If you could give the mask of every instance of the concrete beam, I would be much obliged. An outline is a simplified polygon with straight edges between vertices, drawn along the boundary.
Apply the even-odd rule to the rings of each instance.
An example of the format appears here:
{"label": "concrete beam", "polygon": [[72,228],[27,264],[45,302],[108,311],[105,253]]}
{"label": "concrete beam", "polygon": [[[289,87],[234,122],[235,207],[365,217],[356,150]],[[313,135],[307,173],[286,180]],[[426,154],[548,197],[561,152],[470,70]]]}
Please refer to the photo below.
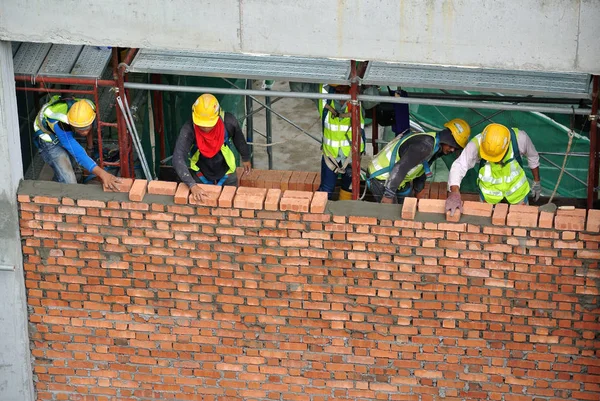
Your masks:
{"label": "concrete beam", "polygon": [[233,52],[322,57],[509,69],[591,73],[600,74],[600,59],[595,32],[600,16],[600,2],[596,0],[354,0],[337,1],[305,0],[300,2],[273,0],[225,0],[200,2],[191,0],[132,0],[125,2],[118,0],[56,0],[51,7],[60,11],[62,24],[58,30],[55,13],[46,11],[48,3],[41,0],[3,0],[0,4],[0,39],[4,40],[151,48]]}
{"label": "concrete beam", "polygon": [[32,401],[34,397],[30,357],[26,300],[17,204],[17,189],[20,181],[23,177],[17,108],[11,46],[10,42],[0,41],[0,78],[0,401]]}

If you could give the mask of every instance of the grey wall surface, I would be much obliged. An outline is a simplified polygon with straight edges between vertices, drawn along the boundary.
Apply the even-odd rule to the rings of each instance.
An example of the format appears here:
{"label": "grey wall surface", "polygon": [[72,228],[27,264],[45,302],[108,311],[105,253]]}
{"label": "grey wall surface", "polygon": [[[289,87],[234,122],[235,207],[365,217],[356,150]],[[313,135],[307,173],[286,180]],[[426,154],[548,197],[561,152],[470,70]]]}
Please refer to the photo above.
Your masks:
{"label": "grey wall surface", "polygon": [[[221,0],[215,1],[165,0],[56,0],[51,2],[40,0],[3,0],[0,4],[0,39],[6,40],[230,52],[321,57],[512,69],[600,73],[600,51],[595,33],[600,17],[600,1],[596,0],[272,0]],[[50,6],[61,12],[58,26],[55,13],[42,11]]]}
{"label": "grey wall surface", "polygon": [[[30,401],[34,400],[27,325],[26,295],[25,291],[19,230],[17,202],[17,188],[23,176],[18,121],[11,47],[9,42],[0,41],[0,401]],[[14,267],[14,271],[2,270],[8,267]]]}

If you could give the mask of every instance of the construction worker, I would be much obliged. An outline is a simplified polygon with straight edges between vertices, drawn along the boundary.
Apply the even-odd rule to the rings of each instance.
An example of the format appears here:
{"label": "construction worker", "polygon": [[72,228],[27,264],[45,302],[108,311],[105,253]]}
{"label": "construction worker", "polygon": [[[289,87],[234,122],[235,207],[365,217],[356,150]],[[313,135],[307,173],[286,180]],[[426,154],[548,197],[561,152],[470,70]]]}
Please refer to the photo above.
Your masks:
{"label": "construction worker", "polygon": [[[318,103],[318,108],[321,118],[323,134],[321,170],[321,180],[319,191],[327,192],[330,200],[334,191],[338,175],[342,174],[342,179],[339,200],[351,200],[352,170],[351,164],[352,158],[352,126],[350,109],[347,101],[330,100],[320,99]],[[321,93],[349,94],[350,86],[344,85],[331,85],[320,85]],[[360,109],[360,125],[364,137],[364,120]],[[361,143],[360,153],[364,152],[364,138]]]}
{"label": "construction worker", "polygon": [[85,169],[99,178],[107,188],[114,190],[118,189],[117,184],[120,183],[120,179],[100,168],[94,160],[90,158],[84,149],[74,137],[73,132],[85,137],[89,134],[96,117],[95,106],[93,102],[87,99],[64,98],[55,94],[41,109],[34,122],[34,143],[37,147],[43,159],[54,171],[53,180],[61,183],[76,184],[77,180],[71,158]]}
{"label": "construction worker", "polygon": [[431,175],[429,166],[439,157],[462,149],[467,145],[470,132],[470,127],[467,122],[461,119],[454,119],[444,124],[445,129],[438,132],[411,133],[403,136],[398,136],[384,147],[372,160],[368,167],[367,185],[376,200],[382,203],[400,203],[404,197],[414,194],[418,199],[424,187],[427,176]]}
{"label": "construction worker", "polygon": [[[497,204],[505,199],[509,204],[527,204],[530,191],[535,200],[539,199],[541,192],[541,187],[539,171],[539,158],[538,153],[528,135],[523,131],[516,128],[509,129],[503,125],[494,123],[486,126],[482,133],[473,138],[468,144],[460,156],[451,166],[448,182],[450,193],[446,202],[446,210],[453,214],[456,209],[462,211],[462,203],[459,189],[461,182],[468,170],[480,162],[478,180],[481,199],[492,204]],[[528,165],[532,172],[534,182],[531,189],[522,166],[522,156],[527,157]]]}
{"label": "construction worker", "polygon": [[[192,118],[183,125],[176,143],[173,155],[173,165],[179,177],[190,189],[195,200],[201,200],[204,194],[200,187],[197,183],[226,186],[237,186],[236,164],[235,157],[231,148],[232,142],[240,154],[245,173],[251,172],[250,154],[249,149],[238,122],[233,114],[223,112],[216,97],[211,94],[201,94],[192,106]],[[188,158],[191,150],[192,157]]]}

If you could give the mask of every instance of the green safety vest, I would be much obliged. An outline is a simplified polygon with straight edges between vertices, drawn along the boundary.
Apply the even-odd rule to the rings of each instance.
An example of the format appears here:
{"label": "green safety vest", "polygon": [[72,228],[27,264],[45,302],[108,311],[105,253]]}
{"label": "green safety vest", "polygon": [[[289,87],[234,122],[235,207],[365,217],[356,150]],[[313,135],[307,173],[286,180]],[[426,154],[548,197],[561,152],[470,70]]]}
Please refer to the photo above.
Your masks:
{"label": "green safety vest", "polygon": [[[519,161],[521,160],[517,142],[518,134],[518,129],[512,127],[511,134],[511,140],[509,144],[509,148],[501,162],[493,163],[482,160],[477,181],[481,194],[487,203],[493,204],[497,204],[505,198],[511,204],[516,204],[521,202],[530,193],[530,187],[524,171]],[[477,147],[478,153],[481,143],[481,133],[471,140]]]}
{"label": "green safety vest", "polygon": [[[224,158],[228,168],[226,175],[232,174],[236,169],[236,165],[235,156],[233,152],[230,147],[230,140],[227,129],[225,128],[224,142],[220,150]],[[198,168],[197,163],[200,157],[200,153],[198,149],[190,159],[190,168],[196,172],[200,171],[199,166]],[[221,114],[221,119],[223,119],[223,114]],[[195,139],[195,133],[194,136]]]}
{"label": "green safety vest", "polygon": [[[345,159],[351,154],[352,139],[351,117],[341,118],[334,118],[325,106],[327,104],[332,105],[333,101],[328,99],[326,104],[324,99],[319,99],[318,103],[318,107],[321,118],[323,131],[323,142],[322,147],[324,155],[336,159],[339,155],[340,148]],[[364,120],[361,112],[359,110],[361,129],[364,129]],[[321,85],[321,93],[330,93]],[[360,152],[364,151],[365,144],[361,140],[361,147]],[[348,106],[347,104],[343,113],[348,113]]]}
{"label": "green safety vest", "polygon": [[51,141],[49,133],[54,133],[54,127],[56,123],[47,120],[52,120],[59,121],[65,124],[70,124],[67,115],[70,108],[75,102],[83,100],[89,103],[93,110],[96,110],[95,105],[90,99],[74,98],[64,99],[59,95],[54,95],[41,109],[36,118],[33,125],[34,131],[42,140]]}
{"label": "green safety vest", "polygon": [[[397,137],[387,144],[372,160],[368,167],[369,177],[383,181],[387,180],[391,171],[396,163],[401,159],[398,151],[401,145],[407,140],[416,136],[429,136],[433,138],[436,143],[432,152],[427,159],[427,162],[436,153],[439,148],[436,132],[429,132],[427,133],[414,133],[400,137]],[[426,173],[423,163],[418,165],[409,170],[404,179],[399,186],[400,189],[407,183]],[[391,161],[394,154],[396,155],[393,163]]]}

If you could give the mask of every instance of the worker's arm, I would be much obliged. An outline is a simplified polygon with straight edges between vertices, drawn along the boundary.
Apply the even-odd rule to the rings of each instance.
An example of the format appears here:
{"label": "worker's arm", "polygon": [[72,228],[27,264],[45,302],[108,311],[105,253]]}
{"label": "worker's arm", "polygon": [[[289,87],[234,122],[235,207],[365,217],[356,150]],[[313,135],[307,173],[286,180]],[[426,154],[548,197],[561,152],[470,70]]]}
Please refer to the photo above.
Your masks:
{"label": "worker's arm", "polygon": [[401,145],[399,150],[400,158],[399,162],[395,164],[385,184],[384,198],[388,198],[386,203],[395,198],[399,186],[411,169],[421,164],[427,160],[431,153],[435,143],[433,138],[429,136],[417,136],[409,140]]}
{"label": "worker's arm", "polygon": [[187,121],[183,126],[177,139],[173,155],[172,163],[175,169],[177,174],[181,180],[183,182],[190,188],[194,187],[196,183],[189,170],[188,155],[195,139],[194,130],[191,121]]}
{"label": "worker's arm", "polygon": [[467,173],[469,169],[473,168],[480,159],[477,147],[474,142],[469,142],[460,155],[453,163],[449,172],[448,185],[450,192],[459,192],[461,182]]}
{"label": "worker's arm", "polygon": [[97,176],[102,182],[104,186],[112,190],[117,190],[117,184],[120,183],[120,179],[100,168],[94,160],[89,157],[85,150],[77,141],[73,136],[73,133],[68,131],[64,131],[56,121],[49,120],[49,123],[59,140],[61,145],[68,153],[74,157],[78,164],[79,164],[89,172]]}
{"label": "worker's arm", "polygon": [[532,172],[533,178],[535,182],[540,182],[539,167],[539,155],[529,136],[527,135],[525,131],[519,130],[518,139],[517,138],[519,149],[521,155],[527,158],[528,164]]}
{"label": "worker's arm", "polygon": [[49,123],[59,140],[61,145],[70,155],[74,157],[78,164],[88,171],[93,172],[94,168],[97,167],[97,163],[93,159],[89,157],[85,150],[77,141],[73,136],[73,133],[69,131],[64,131],[60,126],[57,121],[50,120]]}
{"label": "worker's arm", "polygon": [[229,113],[225,113],[224,120],[225,126],[228,132],[231,137],[234,144],[240,155],[244,169],[247,174],[251,169],[250,156],[250,152],[249,147],[245,139],[240,126],[237,120],[233,114]]}

